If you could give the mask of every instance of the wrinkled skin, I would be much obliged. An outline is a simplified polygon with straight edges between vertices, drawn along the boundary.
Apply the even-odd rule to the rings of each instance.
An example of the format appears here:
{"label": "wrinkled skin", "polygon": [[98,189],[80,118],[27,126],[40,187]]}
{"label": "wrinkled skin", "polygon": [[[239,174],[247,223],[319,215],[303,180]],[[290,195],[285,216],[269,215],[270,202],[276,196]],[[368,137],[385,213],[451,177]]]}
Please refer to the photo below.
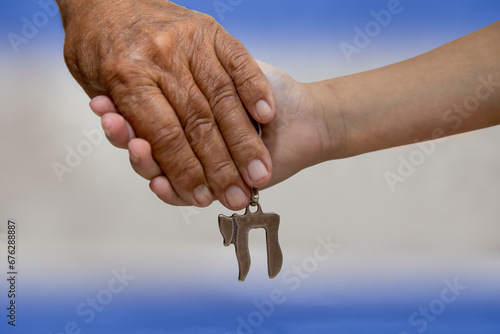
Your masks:
{"label": "wrinkled skin", "polygon": [[175,197],[185,205],[208,206],[215,198],[231,210],[239,210],[246,206],[250,197],[249,187],[264,187],[272,178],[272,162],[268,151],[254,129],[247,112],[259,123],[268,123],[274,118],[275,104],[272,89],[256,62],[239,41],[230,35],[211,17],[182,7],[168,1],[146,0],[74,0],[70,1],[58,0],[66,34],[65,59],[71,73],[91,98],[100,95],[109,97],[134,129],[136,135],[150,143],[153,157],[169,181]]}
{"label": "wrinkled skin", "polygon": [[[339,114],[335,123],[339,125],[333,133],[327,126],[325,109],[317,95],[320,92],[315,85],[307,84],[300,84],[284,72],[265,63],[258,62],[273,88],[276,100],[276,116],[274,120],[263,127],[263,139],[270,152],[274,169],[273,178],[266,186],[271,186],[281,182],[303,169],[329,159],[332,154],[340,157],[344,141],[343,125]],[[91,107],[96,114],[102,117],[102,125],[110,142],[115,146],[121,148],[128,148],[132,166],[138,174],[151,181],[150,186],[154,193],[166,203],[174,205],[189,205],[175,194],[169,181],[151,155],[151,145],[146,141],[135,137],[133,129],[121,115],[110,99],[104,96],[99,96],[91,101]]]}

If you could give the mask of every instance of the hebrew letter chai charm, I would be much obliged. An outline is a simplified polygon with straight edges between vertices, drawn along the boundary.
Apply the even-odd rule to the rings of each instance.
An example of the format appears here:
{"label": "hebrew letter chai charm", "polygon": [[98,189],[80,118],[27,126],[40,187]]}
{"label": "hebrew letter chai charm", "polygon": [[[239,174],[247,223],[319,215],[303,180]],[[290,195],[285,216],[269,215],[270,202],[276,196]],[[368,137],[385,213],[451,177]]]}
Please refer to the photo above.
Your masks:
{"label": "hebrew letter chai charm", "polygon": [[278,233],[280,217],[274,213],[263,213],[260,204],[258,204],[258,193],[257,195],[256,212],[252,214],[249,203],[243,215],[234,214],[230,217],[219,215],[219,227],[224,240],[224,247],[234,243],[239,269],[239,280],[244,281],[249,271],[251,262],[248,244],[248,234],[251,229],[262,228],[266,229],[267,256],[268,266],[268,274],[271,279],[275,277],[280,271],[282,266],[283,258],[282,252],[279,244]]}

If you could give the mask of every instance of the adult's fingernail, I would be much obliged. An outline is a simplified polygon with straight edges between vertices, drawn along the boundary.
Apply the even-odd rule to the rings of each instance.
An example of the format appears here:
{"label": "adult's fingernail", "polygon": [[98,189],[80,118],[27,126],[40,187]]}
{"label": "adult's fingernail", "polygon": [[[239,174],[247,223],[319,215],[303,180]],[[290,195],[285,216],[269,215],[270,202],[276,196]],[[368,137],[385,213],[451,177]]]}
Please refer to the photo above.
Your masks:
{"label": "adult's fingernail", "polygon": [[232,186],[227,190],[225,194],[227,202],[228,202],[229,206],[234,207],[234,208],[243,206],[247,204],[249,200],[247,196],[243,191],[242,189],[236,186]]}
{"label": "adult's fingernail", "polygon": [[249,177],[251,181],[256,182],[261,180],[269,175],[269,171],[268,170],[262,161],[258,160],[253,160],[248,166],[247,170],[248,170]]}
{"label": "adult's fingernail", "polygon": [[271,114],[272,110],[269,104],[264,100],[260,100],[256,105],[256,111],[258,116],[262,118],[266,118],[267,116]]}
{"label": "adult's fingernail", "polygon": [[211,192],[209,188],[205,185],[200,185],[195,189],[193,194],[195,199],[199,205],[199,206],[204,207],[208,206],[209,205],[213,202],[213,197]]}

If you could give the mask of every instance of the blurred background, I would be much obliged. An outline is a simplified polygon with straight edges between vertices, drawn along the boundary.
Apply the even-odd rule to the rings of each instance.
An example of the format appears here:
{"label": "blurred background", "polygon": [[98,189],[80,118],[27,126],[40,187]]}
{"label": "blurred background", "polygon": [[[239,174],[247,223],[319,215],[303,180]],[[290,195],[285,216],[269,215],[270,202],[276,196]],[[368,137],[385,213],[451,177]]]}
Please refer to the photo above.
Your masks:
{"label": "blurred background", "polygon": [[[0,3],[0,156],[0,327],[2,333],[314,333],[451,333],[500,334],[500,129],[496,127],[448,138],[445,142],[422,146],[412,145],[322,164],[304,171],[287,181],[261,193],[263,209],[281,214],[280,238],[284,257],[283,271],[272,281],[267,278],[264,230],[252,231],[250,239],[252,267],[245,283],[237,282],[238,269],[233,247],[223,247],[216,216],[232,213],[217,203],[206,209],[170,207],[150,193],[147,182],[131,171],[127,152],[116,149],[103,139],[99,120],[88,108],[89,99],[67,71],[62,54],[64,34],[53,0],[25,0]],[[377,24],[373,13],[380,13],[397,0],[346,1],[180,0],[176,3],[213,15],[231,34],[239,38],[255,57],[283,69],[302,82],[316,81],[372,69],[416,56],[499,20],[499,1],[462,1],[402,0],[387,24]],[[7,221],[11,219],[17,223],[17,326],[8,326]],[[370,43],[347,57],[340,46],[355,45],[356,27],[363,29],[372,26]],[[414,161],[401,182],[389,186],[387,173],[397,174],[404,161]],[[27,23],[36,23],[35,29],[26,28]]]}

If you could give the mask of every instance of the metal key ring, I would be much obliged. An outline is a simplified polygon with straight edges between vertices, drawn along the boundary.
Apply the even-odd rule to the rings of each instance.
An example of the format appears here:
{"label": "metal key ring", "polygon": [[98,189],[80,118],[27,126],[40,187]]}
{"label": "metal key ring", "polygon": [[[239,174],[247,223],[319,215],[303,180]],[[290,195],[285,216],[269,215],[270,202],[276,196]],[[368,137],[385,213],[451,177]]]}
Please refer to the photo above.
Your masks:
{"label": "metal key ring", "polygon": [[253,207],[257,206],[259,203],[259,193],[257,188],[252,188],[251,186],[250,190],[251,192],[251,196],[250,205]]}

